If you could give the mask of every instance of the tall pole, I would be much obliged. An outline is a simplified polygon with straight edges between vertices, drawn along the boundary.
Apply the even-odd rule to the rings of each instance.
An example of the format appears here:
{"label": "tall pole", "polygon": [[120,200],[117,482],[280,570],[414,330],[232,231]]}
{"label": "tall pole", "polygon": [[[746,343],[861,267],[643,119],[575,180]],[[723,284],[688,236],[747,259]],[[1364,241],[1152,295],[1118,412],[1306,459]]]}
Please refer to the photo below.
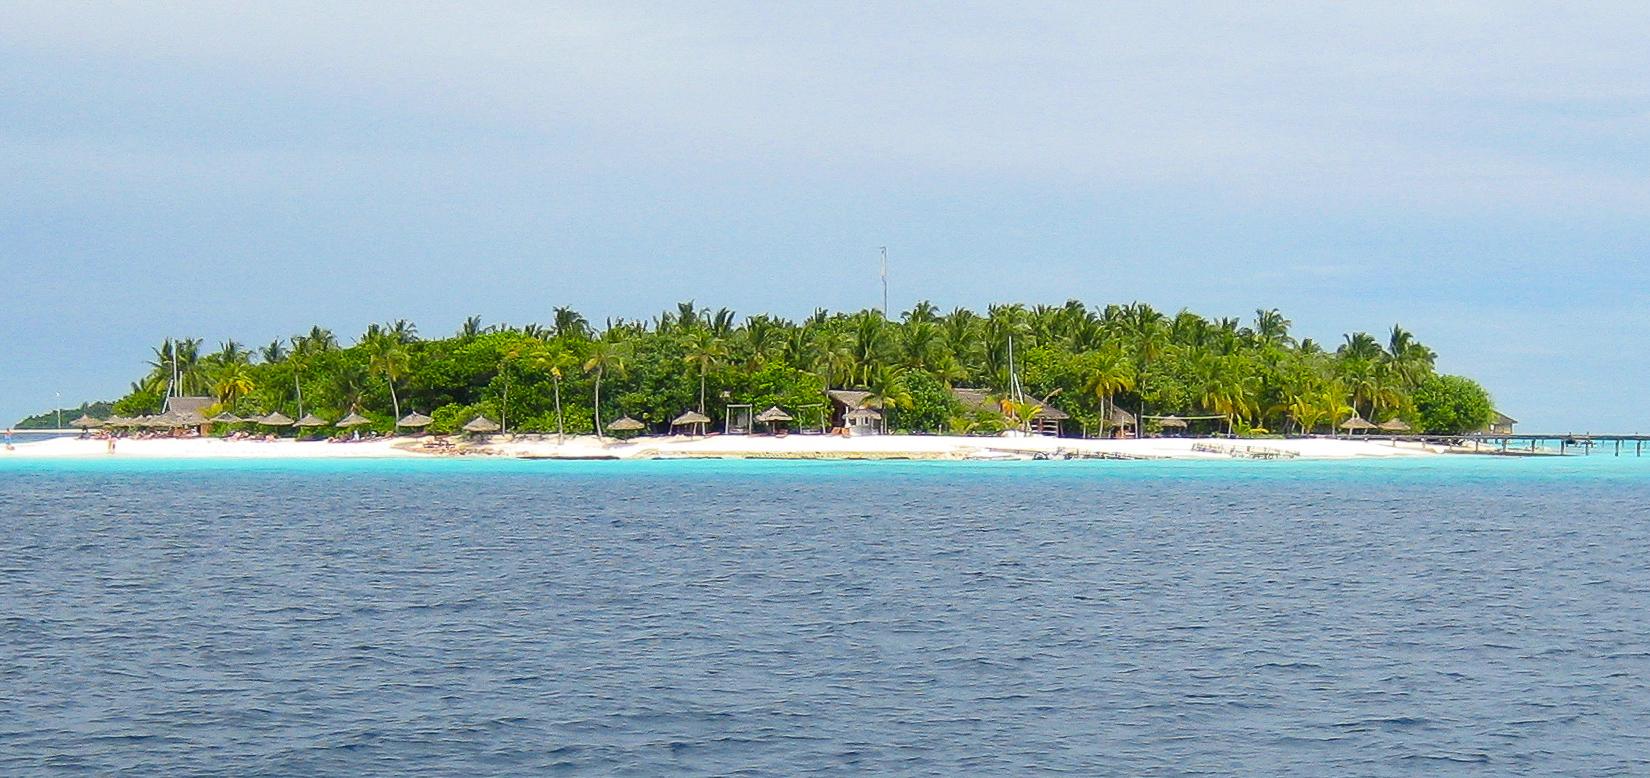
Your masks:
{"label": "tall pole", "polygon": [[56,429],[63,430],[62,413],[61,392],[55,392],[56,400],[56,416],[57,420]]}
{"label": "tall pole", "polygon": [[885,320],[889,317],[888,289],[887,274],[887,250],[885,245],[881,249],[881,265],[880,276],[882,288],[882,308]]}

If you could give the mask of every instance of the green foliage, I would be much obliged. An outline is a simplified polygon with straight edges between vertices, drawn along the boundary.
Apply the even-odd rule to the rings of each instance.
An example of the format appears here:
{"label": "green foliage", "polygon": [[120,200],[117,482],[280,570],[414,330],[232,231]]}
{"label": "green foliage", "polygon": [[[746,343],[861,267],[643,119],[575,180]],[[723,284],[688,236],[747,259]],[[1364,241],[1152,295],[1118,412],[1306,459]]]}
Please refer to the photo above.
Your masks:
{"label": "green foliage", "polygon": [[899,427],[904,430],[921,431],[938,431],[947,429],[952,419],[961,413],[960,404],[942,382],[929,373],[914,370],[905,375],[905,383],[911,399],[910,407],[899,414]]}
{"label": "green foliage", "polygon": [[84,414],[97,418],[105,418],[114,412],[113,403],[106,401],[97,401],[74,408],[55,409],[20,420],[13,427],[20,430],[37,429],[57,429],[60,415],[62,424],[66,426],[72,421]]}
{"label": "green foliage", "polygon": [[1421,431],[1428,434],[1459,434],[1477,431],[1487,426],[1494,416],[1492,401],[1487,391],[1472,379],[1451,375],[1431,375],[1414,390],[1413,399]]}
{"label": "green foliage", "polygon": [[1349,333],[1334,353],[1289,333],[1290,321],[1275,310],[1258,310],[1252,326],[1182,311],[1170,317],[1140,303],[1095,309],[1072,300],[1061,306],[994,305],[983,314],[920,304],[894,321],[875,310],[839,314],[821,310],[799,323],[765,315],[747,317],[684,302],[648,321],[615,321],[599,331],[574,310],[555,309],[550,324],[513,328],[472,318],[452,337],[422,339],[409,321],[373,326],[348,346],[321,327],[251,351],[229,340],[210,351],[199,339],[167,339],[151,354],[150,369],[113,408],[126,416],[157,413],[167,393],[214,394],[239,415],[277,411],[337,418],[353,410],[385,423],[411,410],[432,414],[434,432],[452,432],[479,412],[518,431],[585,433],[594,431],[596,406],[606,422],[628,414],[662,432],[669,420],[691,408],[721,420],[729,403],[780,407],[801,418],[805,407],[824,403],[826,387],[869,390],[893,429],[992,432],[1019,418],[958,408],[950,387],[980,387],[1001,396],[1011,387],[1011,364],[1029,402],[1057,406],[1093,434],[1114,407],[1135,413],[1221,416],[1233,430],[1325,431],[1355,411],[1376,422],[1395,417],[1419,420],[1418,427],[1458,428],[1482,423],[1476,407],[1465,413],[1473,422],[1440,419],[1445,400],[1421,404],[1421,386],[1436,387],[1432,352],[1398,326],[1384,340],[1365,333]]}

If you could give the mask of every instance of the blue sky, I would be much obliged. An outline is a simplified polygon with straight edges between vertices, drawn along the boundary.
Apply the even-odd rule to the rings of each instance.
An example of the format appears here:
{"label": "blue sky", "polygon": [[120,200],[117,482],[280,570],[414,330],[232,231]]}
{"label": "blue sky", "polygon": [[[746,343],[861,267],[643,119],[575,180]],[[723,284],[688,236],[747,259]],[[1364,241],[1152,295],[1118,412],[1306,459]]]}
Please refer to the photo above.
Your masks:
{"label": "blue sky", "polygon": [[1650,5],[1531,3],[1421,5],[1007,4],[282,4],[265,10],[220,5],[9,3],[0,52],[0,419],[122,393],[155,344],[170,334],[260,344],[323,324],[348,337],[375,321],[409,317],[427,334],[449,333],[468,315],[521,324],[569,304],[593,319],[649,316],[679,300],[801,317],[816,305],[852,309],[878,304],[877,246],[889,246],[893,305],[1140,301],[1222,317],[1280,307],[1302,335],[1337,343],[1344,332],[1406,326],[1441,353],[1441,368],[1483,380],[1502,408],[1536,431],[1650,431],[1642,397],[1650,376],[1650,45]]}

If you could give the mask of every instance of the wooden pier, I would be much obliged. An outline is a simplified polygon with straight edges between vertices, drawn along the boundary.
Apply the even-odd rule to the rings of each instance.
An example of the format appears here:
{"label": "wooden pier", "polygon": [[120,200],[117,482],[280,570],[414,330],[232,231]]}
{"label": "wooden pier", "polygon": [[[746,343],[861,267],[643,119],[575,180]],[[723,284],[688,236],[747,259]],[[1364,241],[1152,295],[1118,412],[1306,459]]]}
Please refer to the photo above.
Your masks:
{"label": "wooden pier", "polygon": [[1617,457],[1627,454],[1639,458],[1645,454],[1650,435],[1588,434],[1485,434],[1450,436],[1385,436],[1396,440],[1411,441],[1462,448],[1469,447],[1476,453],[1535,456],[1546,455],[1593,455],[1597,449]]}

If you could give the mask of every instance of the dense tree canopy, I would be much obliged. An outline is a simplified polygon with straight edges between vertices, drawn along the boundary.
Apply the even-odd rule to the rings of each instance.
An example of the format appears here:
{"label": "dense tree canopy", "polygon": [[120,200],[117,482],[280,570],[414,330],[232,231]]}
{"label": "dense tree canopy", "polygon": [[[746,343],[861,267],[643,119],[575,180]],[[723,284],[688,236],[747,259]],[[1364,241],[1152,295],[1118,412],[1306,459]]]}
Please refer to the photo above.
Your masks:
{"label": "dense tree canopy", "polygon": [[[867,390],[892,429],[916,431],[987,431],[1021,423],[1045,404],[1057,405],[1091,434],[1103,430],[1114,408],[1136,413],[1214,416],[1232,432],[1326,432],[1355,413],[1373,422],[1401,418],[1420,431],[1459,432],[1482,422],[1489,398],[1462,400],[1458,380],[1434,375],[1435,353],[1396,325],[1383,341],[1367,333],[1349,333],[1335,350],[1292,336],[1290,321],[1276,310],[1258,310],[1252,322],[1205,318],[1185,310],[1171,317],[1141,303],[1094,309],[1072,300],[1063,306],[994,305],[983,315],[961,308],[945,313],[925,301],[891,321],[875,310],[838,314],[820,310],[800,322],[681,304],[649,321],[616,320],[598,330],[574,310],[557,308],[549,325],[489,326],[473,316],[451,337],[424,337],[406,320],[372,327],[348,344],[322,327],[255,349],[230,341],[205,354],[199,339],[167,340],[154,350],[151,369],[116,405],[116,413],[157,413],[170,386],[187,395],[215,395],[223,409],[244,415],[278,410],[289,415],[362,413],[386,430],[398,415],[415,410],[435,417],[435,431],[452,431],[471,417],[483,413],[513,430],[588,433],[624,414],[661,430],[683,410],[700,410],[717,419],[731,402],[817,413],[827,387]],[[1025,401],[986,415],[957,406],[949,387],[980,387],[1008,401],[1017,375]]]}
{"label": "dense tree canopy", "polygon": [[1417,414],[1424,429],[1443,434],[1463,433],[1483,429],[1493,418],[1494,412],[1489,395],[1480,385],[1468,378],[1450,375],[1433,375],[1425,378],[1415,390],[1414,398]]}

